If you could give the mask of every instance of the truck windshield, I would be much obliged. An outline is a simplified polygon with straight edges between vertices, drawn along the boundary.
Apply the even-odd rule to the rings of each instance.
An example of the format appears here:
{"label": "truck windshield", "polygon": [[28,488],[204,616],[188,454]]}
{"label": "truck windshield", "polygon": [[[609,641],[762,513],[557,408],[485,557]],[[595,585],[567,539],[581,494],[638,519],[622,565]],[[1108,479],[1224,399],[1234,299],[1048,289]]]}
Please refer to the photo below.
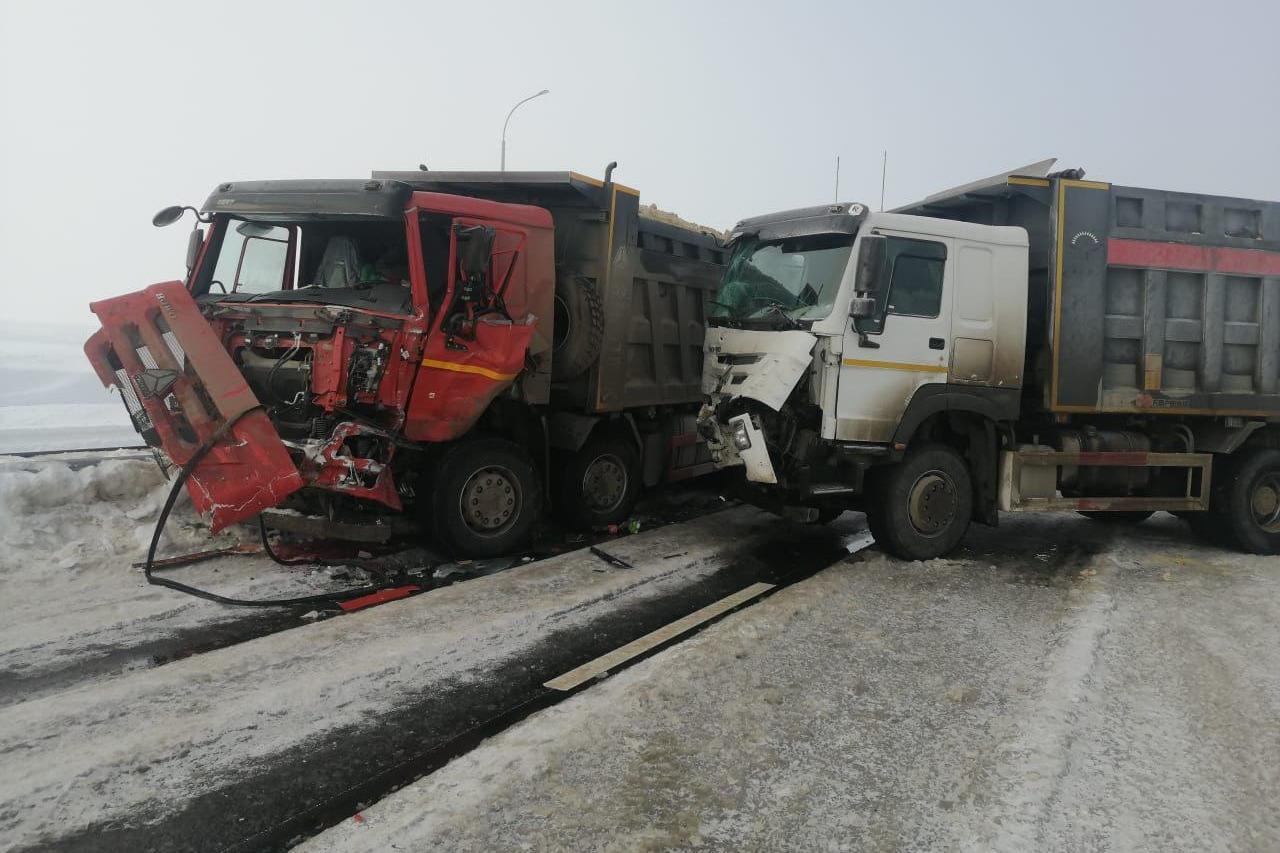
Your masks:
{"label": "truck windshield", "polygon": [[286,223],[230,218],[220,221],[214,235],[213,254],[197,278],[193,292],[221,301],[282,301],[343,304],[402,313],[409,312],[410,298],[407,244],[403,225],[397,222],[325,220]]}
{"label": "truck windshield", "polygon": [[822,319],[829,314],[849,259],[853,238],[851,234],[817,234],[779,240],[763,240],[748,236],[735,248],[708,317],[732,320],[768,320],[783,315],[791,321]]}

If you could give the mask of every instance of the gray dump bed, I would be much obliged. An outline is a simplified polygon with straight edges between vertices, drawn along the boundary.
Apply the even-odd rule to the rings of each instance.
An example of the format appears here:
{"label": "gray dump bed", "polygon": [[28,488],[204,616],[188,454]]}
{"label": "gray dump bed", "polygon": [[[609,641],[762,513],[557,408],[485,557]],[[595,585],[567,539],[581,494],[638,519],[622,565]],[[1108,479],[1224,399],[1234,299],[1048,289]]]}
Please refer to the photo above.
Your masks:
{"label": "gray dump bed", "polygon": [[1030,237],[1030,283],[1027,381],[1039,380],[1026,399],[1060,412],[1164,413],[1280,416],[1280,203],[1126,187],[1064,175],[1005,175],[934,196],[898,211],[990,224],[1024,226]]}
{"label": "gray dump bed", "polygon": [[673,215],[641,209],[639,191],[614,182],[603,182],[576,172],[416,172],[374,172],[373,178],[401,181],[416,189],[534,205],[548,209],[554,218],[557,277],[562,286],[592,285],[598,292],[603,310],[602,338],[595,366],[574,381],[553,385],[553,399],[564,405],[592,412],[616,411],[633,407],[699,403],[701,399],[700,379],[706,308],[719,282],[726,256],[715,230],[686,223]]}

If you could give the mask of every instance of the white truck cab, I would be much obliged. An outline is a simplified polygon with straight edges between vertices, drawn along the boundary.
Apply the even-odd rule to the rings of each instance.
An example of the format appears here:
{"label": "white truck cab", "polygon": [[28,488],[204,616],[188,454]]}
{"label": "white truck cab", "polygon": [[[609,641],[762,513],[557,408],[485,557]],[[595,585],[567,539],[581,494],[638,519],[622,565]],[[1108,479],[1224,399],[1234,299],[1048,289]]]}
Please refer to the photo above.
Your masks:
{"label": "white truck cab", "polygon": [[[734,251],[711,315],[704,356],[703,386],[709,402],[702,416],[714,457],[722,467],[744,464],[748,481],[779,484],[781,473],[762,442],[742,439],[763,429],[761,408],[780,414],[796,388],[803,385],[803,399],[818,415],[812,437],[825,442],[850,442],[890,450],[909,407],[947,405],[949,396],[985,397],[1016,409],[1024,368],[1027,286],[1027,234],[1022,228],[989,226],[910,215],[867,212],[862,204],[851,203],[801,210],[744,221],[733,231]],[[719,425],[711,412],[731,410],[736,400],[741,411]]]}

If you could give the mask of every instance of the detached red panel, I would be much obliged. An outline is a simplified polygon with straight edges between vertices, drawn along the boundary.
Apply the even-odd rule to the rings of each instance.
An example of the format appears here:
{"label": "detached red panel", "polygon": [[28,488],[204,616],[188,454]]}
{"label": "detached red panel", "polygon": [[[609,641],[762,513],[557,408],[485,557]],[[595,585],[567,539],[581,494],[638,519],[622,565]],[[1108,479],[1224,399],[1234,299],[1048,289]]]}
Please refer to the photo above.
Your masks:
{"label": "detached red panel", "polygon": [[[104,327],[85,344],[86,354],[104,383],[129,385],[126,400],[135,394],[163,451],[177,464],[184,465],[199,447],[229,420],[259,405],[256,397],[180,281],[150,286],[142,291],[93,303],[90,307]],[[278,504],[304,483],[266,413],[259,409],[243,416],[196,467],[186,484],[196,510],[210,515],[213,532]]]}

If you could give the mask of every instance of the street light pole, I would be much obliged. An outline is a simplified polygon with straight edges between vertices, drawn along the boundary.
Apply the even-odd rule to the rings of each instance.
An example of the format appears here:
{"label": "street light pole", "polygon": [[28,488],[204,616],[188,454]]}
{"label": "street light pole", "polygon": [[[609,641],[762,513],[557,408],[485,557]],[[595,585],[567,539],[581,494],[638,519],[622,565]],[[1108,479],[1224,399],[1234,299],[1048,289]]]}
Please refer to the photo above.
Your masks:
{"label": "street light pole", "polygon": [[518,107],[527,102],[541,96],[549,93],[549,89],[543,89],[537,93],[521,100],[514,105],[509,112],[504,123],[501,142],[501,171],[505,173],[506,134],[508,125],[512,115]]}

